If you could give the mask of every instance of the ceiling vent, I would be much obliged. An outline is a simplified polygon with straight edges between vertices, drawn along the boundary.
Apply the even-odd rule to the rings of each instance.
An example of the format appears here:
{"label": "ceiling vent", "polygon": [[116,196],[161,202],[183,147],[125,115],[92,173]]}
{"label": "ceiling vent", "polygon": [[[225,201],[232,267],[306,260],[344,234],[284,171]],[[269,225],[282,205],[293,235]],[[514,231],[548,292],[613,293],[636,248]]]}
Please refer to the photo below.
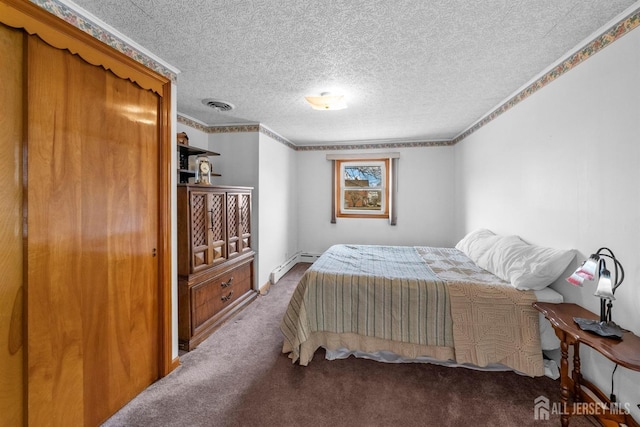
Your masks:
{"label": "ceiling vent", "polygon": [[212,108],[220,112],[226,112],[231,110],[235,108],[235,106],[234,105],[224,101],[213,99],[204,99],[202,102],[203,104]]}

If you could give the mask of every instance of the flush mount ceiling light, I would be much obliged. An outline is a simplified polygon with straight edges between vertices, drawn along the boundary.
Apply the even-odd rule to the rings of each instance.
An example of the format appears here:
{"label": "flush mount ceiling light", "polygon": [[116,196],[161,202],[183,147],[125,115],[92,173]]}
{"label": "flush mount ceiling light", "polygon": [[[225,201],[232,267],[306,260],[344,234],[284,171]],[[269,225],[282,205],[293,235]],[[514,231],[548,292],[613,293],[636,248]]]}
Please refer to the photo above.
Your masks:
{"label": "flush mount ceiling light", "polygon": [[208,98],[210,99],[203,99],[202,102],[203,104],[212,108],[218,111],[219,112],[226,112],[231,110],[235,108],[236,107],[232,104],[224,101]]}
{"label": "flush mount ceiling light", "polygon": [[344,99],[344,95],[335,95],[328,92],[324,92],[319,96],[306,96],[305,98],[312,108],[318,110],[339,110],[347,108],[347,105]]}

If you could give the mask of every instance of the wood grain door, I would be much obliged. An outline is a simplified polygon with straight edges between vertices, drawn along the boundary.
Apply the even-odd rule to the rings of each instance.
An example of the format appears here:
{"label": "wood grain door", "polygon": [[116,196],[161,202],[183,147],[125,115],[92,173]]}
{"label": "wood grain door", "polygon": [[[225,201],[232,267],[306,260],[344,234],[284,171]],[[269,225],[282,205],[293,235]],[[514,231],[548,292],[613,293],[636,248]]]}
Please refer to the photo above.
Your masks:
{"label": "wood grain door", "polygon": [[0,340],[3,344],[0,348],[0,426],[19,426],[23,424],[23,354],[22,301],[23,296],[22,275],[23,266],[22,227],[22,179],[23,101],[23,32],[0,25],[0,193]]}
{"label": "wood grain door", "polygon": [[33,425],[98,425],[155,380],[159,372],[158,264],[155,252],[158,246],[159,102],[158,95],[68,52],[51,47],[35,36],[28,39],[27,82],[26,204],[27,378],[28,424]]}

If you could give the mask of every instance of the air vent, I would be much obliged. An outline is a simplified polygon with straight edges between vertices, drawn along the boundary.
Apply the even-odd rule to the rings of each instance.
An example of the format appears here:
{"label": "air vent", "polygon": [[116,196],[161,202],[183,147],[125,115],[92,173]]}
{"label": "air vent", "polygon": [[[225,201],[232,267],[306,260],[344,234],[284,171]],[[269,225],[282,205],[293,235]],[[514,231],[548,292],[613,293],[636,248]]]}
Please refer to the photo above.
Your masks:
{"label": "air vent", "polygon": [[234,105],[224,101],[213,99],[204,99],[202,102],[203,104],[208,106],[220,112],[226,112],[231,110],[235,108]]}

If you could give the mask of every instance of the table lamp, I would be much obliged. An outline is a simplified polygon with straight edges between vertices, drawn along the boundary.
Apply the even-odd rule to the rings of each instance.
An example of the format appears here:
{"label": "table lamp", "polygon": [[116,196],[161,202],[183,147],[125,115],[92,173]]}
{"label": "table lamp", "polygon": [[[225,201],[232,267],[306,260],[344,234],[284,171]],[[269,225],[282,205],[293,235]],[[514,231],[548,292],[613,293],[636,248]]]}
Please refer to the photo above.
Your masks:
{"label": "table lamp", "polygon": [[[593,332],[601,336],[622,339],[622,329],[612,321],[612,301],[615,300],[614,293],[624,279],[624,271],[622,266],[613,253],[609,248],[601,247],[596,253],[591,255],[571,276],[566,279],[571,284],[582,287],[585,280],[591,281],[598,277],[598,283],[597,288],[594,295],[600,298],[600,319],[596,320],[581,318],[573,318],[581,329]],[[612,259],[614,266],[614,277],[612,281],[611,272],[607,269],[606,258]]]}

